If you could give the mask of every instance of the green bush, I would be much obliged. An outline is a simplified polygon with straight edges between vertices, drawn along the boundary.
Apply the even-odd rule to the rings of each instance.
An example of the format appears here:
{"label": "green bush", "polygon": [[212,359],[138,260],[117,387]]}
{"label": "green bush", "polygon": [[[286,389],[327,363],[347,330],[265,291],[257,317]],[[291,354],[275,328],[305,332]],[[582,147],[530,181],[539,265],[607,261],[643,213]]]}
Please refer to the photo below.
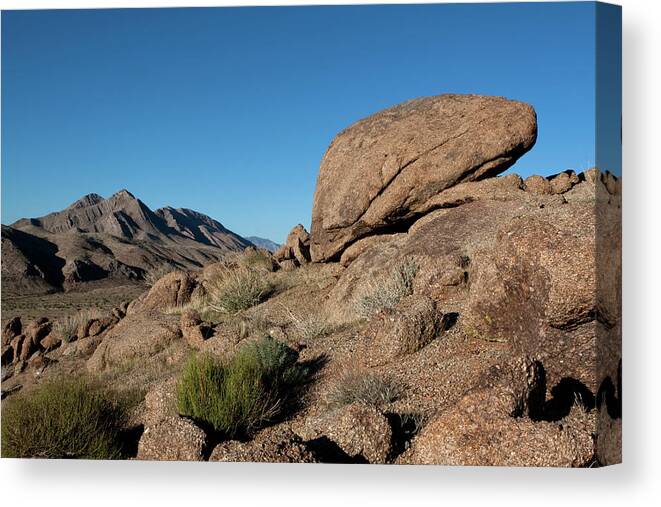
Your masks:
{"label": "green bush", "polygon": [[360,402],[380,408],[400,398],[402,394],[401,388],[391,380],[381,377],[377,374],[366,371],[356,370],[347,370],[340,377],[327,394],[326,399],[326,404],[331,408],[336,408],[356,402]]}
{"label": "green bush", "polygon": [[403,297],[412,294],[413,290],[413,282],[418,270],[418,265],[410,259],[406,259],[395,268],[388,276],[382,277],[369,284],[366,291],[356,300],[356,311],[361,317],[368,318],[382,310],[395,307]]}
{"label": "green bush", "polygon": [[220,312],[234,314],[252,307],[264,301],[272,291],[272,285],[265,277],[265,273],[241,266],[231,266],[219,269],[215,277],[207,283],[207,290],[208,296],[207,303],[210,309]]}
{"label": "green bush", "polygon": [[30,393],[20,394],[2,403],[2,457],[108,459],[119,459],[124,457],[120,433],[127,420],[131,402],[128,398],[102,388],[81,378],[54,380],[42,385]]}
{"label": "green bush", "polygon": [[243,347],[229,360],[223,360],[207,355],[193,357],[184,368],[177,387],[177,402],[179,413],[209,426],[218,432],[231,438],[248,435],[259,427],[283,414],[290,405],[298,388],[306,382],[309,376],[308,368],[297,363],[298,353],[268,336],[259,341]]}

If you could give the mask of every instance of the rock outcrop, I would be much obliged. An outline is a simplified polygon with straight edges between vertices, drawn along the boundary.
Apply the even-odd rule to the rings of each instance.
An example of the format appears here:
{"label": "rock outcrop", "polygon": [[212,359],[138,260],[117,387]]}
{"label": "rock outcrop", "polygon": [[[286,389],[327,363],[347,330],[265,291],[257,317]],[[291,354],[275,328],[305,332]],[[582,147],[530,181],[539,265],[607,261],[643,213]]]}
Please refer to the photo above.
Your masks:
{"label": "rock outcrop", "polygon": [[157,281],[151,289],[142,297],[136,300],[129,305],[127,309],[127,314],[133,314],[139,312],[146,312],[156,310],[164,311],[171,308],[181,307],[190,302],[194,292],[198,287],[197,279],[189,273],[184,271],[174,271],[167,274]]}
{"label": "rock outcrop", "polygon": [[109,367],[116,367],[146,360],[167,348],[167,346],[177,339],[182,339],[176,316],[169,316],[158,313],[145,313],[141,312],[127,316],[105,334],[103,339],[87,362],[87,369],[91,372],[100,372]]}
{"label": "rock outcrop", "polygon": [[289,233],[285,243],[273,254],[276,260],[284,270],[289,270],[308,263],[311,259],[310,254],[310,235],[302,224],[298,224]]}
{"label": "rock outcrop", "polygon": [[505,170],[534,145],[537,133],[536,114],[530,105],[502,98],[471,95],[440,95],[406,102],[359,121],[338,134],[329,147],[321,163],[314,199],[311,235],[311,255],[314,262],[338,259],[347,246],[356,240],[375,233],[400,229],[417,217],[434,209],[433,197],[444,190],[460,183],[493,176]]}
{"label": "rock outcrop", "polygon": [[592,434],[595,427],[594,420],[581,407],[576,407],[571,415],[560,422],[534,422],[527,418],[511,416],[517,404],[508,392],[495,389],[484,389],[467,394],[457,405],[428,423],[420,434],[414,440],[411,449],[397,461],[403,464],[429,464],[479,466],[532,466],[577,467],[586,465],[593,456],[594,450]]}
{"label": "rock outcrop", "polygon": [[[449,95],[410,101],[356,123],[338,135],[323,160],[315,198],[311,235],[299,224],[273,256],[251,246],[216,263],[192,272],[184,269],[168,273],[137,299],[80,323],[74,343],[63,343],[49,320],[8,320],[2,331],[3,398],[54,370],[68,373],[81,365],[118,387],[146,387],[146,399],[133,410],[131,428],[145,427],[138,446],[138,458],[228,461],[313,462],[582,467],[621,462],[622,414],[621,312],[621,179],[594,168],[578,174],[570,169],[551,176],[497,176],[534,144],[537,120],[531,106],[501,98]],[[192,354],[210,354],[229,361],[240,348],[268,335],[294,348],[302,372],[278,416],[255,421],[256,431],[231,440],[212,431],[206,422],[180,417],[176,405],[178,378],[185,358]],[[251,307],[231,316],[216,314],[206,302],[218,277],[245,272],[265,278],[275,289]],[[169,209],[152,214],[151,225],[161,222],[187,241],[215,241],[209,227],[216,226],[188,211]],[[256,374],[255,383],[269,391],[298,374],[278,370],[285,363],[270,350],[256,350],[255,357],[239,364]],[[94,214],[108,204],[91,194],[67,211],[78,226],[97,221]],[[98,264],[93,256],[72,260],[59,271],[71,280],[88,278]],[[39,271],[40,259],[17,256],[16,266]],[[59,221],[51,218],[25,228],[54,227]],[[207,224],[202,228],[191,225],[197,219]],[[8,232],[23,242],[22,233]]]}

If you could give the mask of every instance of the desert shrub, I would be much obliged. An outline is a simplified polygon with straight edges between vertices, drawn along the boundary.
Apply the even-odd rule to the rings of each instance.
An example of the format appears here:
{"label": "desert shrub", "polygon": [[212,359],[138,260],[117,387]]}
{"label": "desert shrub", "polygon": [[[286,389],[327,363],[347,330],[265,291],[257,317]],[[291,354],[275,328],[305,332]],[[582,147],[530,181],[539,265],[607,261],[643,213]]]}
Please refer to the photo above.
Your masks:
{"label": "desert shrub", "polygon": [[2,403],[2,457],[58,458],[103,459],[118,459],[123,457],[123,453],[120,432],[128,417],[128,412],[135,401],[132,397],[109,391],[82,378],[52,380],[29,393],[21,394]]}
{"label": "desert shrub", "polygon": [[239,258],[239,263],[245,267],[255,270],[258,270],[270,272],[274,271],[275,267],[274,261],[272,255],[267,251],[260,249],[246,248]]}
{"label": "desert shrub", "polygon": [[356,311],[362,317],[367,318],[382,310],[392,308],[404,297],[411,294],[413,289],[413,281],[418,270],[418,266],[412,259],[407,259],[398,265],[386,276],[382,277],[375,281],[369,283],[367,289],[356,301]]}
{"label": "desert shrub", "polygon": [[63,342],[68,343],[77,337],[78,328],[91,319],[98,318],[102,316],[101,312],[97,310],[89,309],[87,310],[82,310],[74,314],[63,317],[56,320],[53,325],[53,330],[61,338]]}
{"label": "desert shrub", "polygon": [[288,309],[286,309],[289,316],[290,321],[295,329],[297,334],[301,339],[306,340],[322,337],[328,335],[333,332],[334,326],[330,323],[327,315],[323,313],[314,313],[304,316],[298,316]]}
{"label": "desert shrub", "polygon": [[297,363],[298,355],[294,350],[268,336],[259,341],[244,346],[230,360],[223,360],[209,355],[195,356],[186,365],[180,377],[177,387],[177,405],[180,414],[189,417],[212,428],[216,431],[231,438],[249,434],[259,427],[282,415],[291,404],[296,391],[307,381],[309,374],[308,368]]}
{"label": "desert shrub", "polygon": [[149,286],[153,286],[157,282],[163,277],[171,272],[175,271],[176,269],[173,265],[165,263],[157,266],[153,268],[146,272],[144,276],[144,280]]}
{"label": "desert shrub", "polygon": [[266,299],[272,291],[272,286],[264,274],[243,266],[239,265],[219,268],[215,276],[206,282],[207,298],[207,304],[210,309],[220,312],[234,314],[247,309],[260,303]]}
{"label": "desert shrub", "polygon": [[401,388],[393,381],[371,372],[359,370],[348,370],[343,373],[335,384],[331,388],[326,396],[326,404],[331,408],[336,408],[356,402],[360,402],[377,407],[381,407],[399,399],[402,394]]}

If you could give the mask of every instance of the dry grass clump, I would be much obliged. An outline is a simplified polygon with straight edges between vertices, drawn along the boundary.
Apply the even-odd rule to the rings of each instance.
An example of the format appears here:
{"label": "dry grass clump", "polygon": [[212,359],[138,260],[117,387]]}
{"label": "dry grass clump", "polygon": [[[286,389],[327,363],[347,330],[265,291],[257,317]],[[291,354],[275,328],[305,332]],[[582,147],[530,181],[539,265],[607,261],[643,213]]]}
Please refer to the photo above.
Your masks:
{"label": "dry grass clump", "polygon": [[368,371],[358,370],[346,370],[326,395],[326,403],[329,408],[338,408],[356,402],[360,402],[380,408],[400,398],[403,393],[401,388],[393,381]]}
{"label": "dry grass clump", "polygon": [[412,259],[406,259],[392,270],[388,275],[369,283],[367,289],[356,301],[356,310],[359,315],[364,318],[368,318],[382,310],[392,308],[397,305],[402,298],[412,293],[413,287],[413,282],[418,270],[418,266]]}
{"label": "dry grass clump", "polygon": [[170,264],[164,263],[153,268],[145,273],[144,277],[144,281],[151,287],[163,277],[171,272],[175,271],[177,268]]}
{"label": "dry grass clump", "polygon": [[299,338],[306,340],[318,338],[331,334],[335,328],[329,321],[329,319],[327,315],[323,313],[314,313],[303,316],[297,316],[292,311],[287,308],[285,308],[291,322]]}
{"label": "dry grass clump", "polygon": [[276,266],[272,255],[267,251],[260,249],[246,248],[243,253],[239,258],[239,263],[245,267],[254,270],[270,272],[274,271]]}
{"label": "dry grass clump", "polygon": [[100,311],[93,309],[88,309],[86,310],[82,310],[72,315],[68,315],[58,319],[53,324],[53,330],[61,338],[64,343],[67,343],[73,340],[77,337],[78,330],[81,325],[92,319],[99,318],[102,316]]}
{"label": "dry grass clump", "polygon": [[290,404],[298,388],[308,381],[310,369],[297,363],[298,355],[294,350],[268,336],[259,341],[244,346],[229,361],[206,355],[193,357],[185,367],[177,385],[177,406],[180,414],[191,418],[230,438],[249,435],[256,429],[282,415]]}
{"label": "dry grass clump", "polygon": [[226,266],[218,268],[216,276],[206,282],[207,299],[206,303],[208,308],[217,312],[234,314],[255,306],[265,300],[273,292],[273,286],[264,274],[243,266]]}
{"label": "dry grass clump", "polygon": [[2,403],[2,457],[45,458],[118,459],[124,457],[120,433],[128,418],[129,411],[137,400],[125,393],[112,392],[82,378],[54,380],[42,385],[30,393],[20,394]]}

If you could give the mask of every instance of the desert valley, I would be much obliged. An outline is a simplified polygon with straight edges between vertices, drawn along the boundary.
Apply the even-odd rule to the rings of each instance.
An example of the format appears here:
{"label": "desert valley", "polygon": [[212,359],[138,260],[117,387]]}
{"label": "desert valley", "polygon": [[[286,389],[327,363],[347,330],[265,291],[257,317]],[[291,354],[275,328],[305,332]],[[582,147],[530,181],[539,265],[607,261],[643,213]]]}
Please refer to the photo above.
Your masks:
{"label": "desert valley", "polygon": [[[621,179],[597,168],[559,169],[556,175],[520,177],[507,171],[537,140],[537,115],[531,105],[505,98],[474,95],[440,95],[407,101],[354,123],[337,134],[321,160],[309,229],[296,224],[282,245],[257,237],[243,238],[206,215],[187,209],[162,208],[153,211],[126,189],[108,198],[89,193],[63,210],[2,226],[2,456],[184,460],[538,466],[584,467],[605,465],[621,461]],[[57,439],[41,423],[46,417],[56,422]]]}

